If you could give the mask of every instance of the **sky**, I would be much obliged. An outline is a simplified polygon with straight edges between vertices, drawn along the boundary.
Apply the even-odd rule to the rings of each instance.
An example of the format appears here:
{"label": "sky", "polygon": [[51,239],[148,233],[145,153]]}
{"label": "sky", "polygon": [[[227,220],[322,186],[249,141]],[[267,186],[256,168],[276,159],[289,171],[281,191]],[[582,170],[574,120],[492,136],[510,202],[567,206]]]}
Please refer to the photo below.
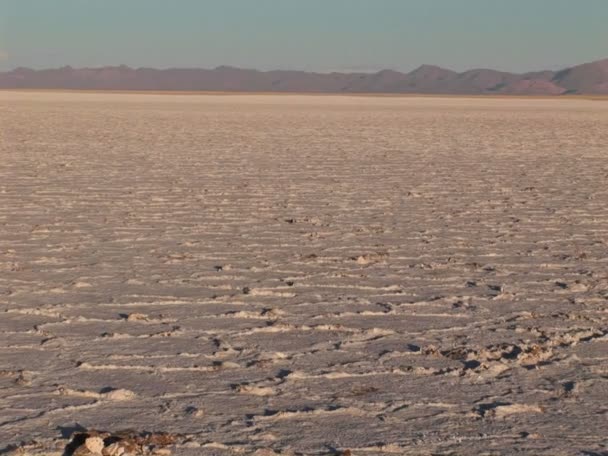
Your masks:
{"label": "sky", "polygon": [[608,0],[0,0],[0,71],[18,67],[45,68],[71,65],[76,67],[126,64],[135,67],[213,67],[225,65],[262,69],[300,69],[314,71],[375,71],[386,68],[408,71],[422,64],[435,64],[456,70],[485,67],[514,71],[555,69],[608,57]]}

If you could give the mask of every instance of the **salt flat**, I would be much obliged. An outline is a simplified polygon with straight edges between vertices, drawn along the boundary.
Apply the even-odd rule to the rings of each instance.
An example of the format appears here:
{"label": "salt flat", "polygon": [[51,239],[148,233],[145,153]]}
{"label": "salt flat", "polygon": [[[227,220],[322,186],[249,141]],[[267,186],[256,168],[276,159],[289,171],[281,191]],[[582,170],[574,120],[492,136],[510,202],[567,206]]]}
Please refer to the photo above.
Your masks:
{"label": "salt flat", "polygon": [[606,454],[608,415],[608,102],[586,100],[543,99],[387,98],[293,96],[203,96],[0,92],[0,449],[30,441],[32,451],[60,452],[71,429],[163,431],[182,435],[172,454],[197,455],[249,454],[267,448],[282,454],[336,454],[349,448],[353,455]]}

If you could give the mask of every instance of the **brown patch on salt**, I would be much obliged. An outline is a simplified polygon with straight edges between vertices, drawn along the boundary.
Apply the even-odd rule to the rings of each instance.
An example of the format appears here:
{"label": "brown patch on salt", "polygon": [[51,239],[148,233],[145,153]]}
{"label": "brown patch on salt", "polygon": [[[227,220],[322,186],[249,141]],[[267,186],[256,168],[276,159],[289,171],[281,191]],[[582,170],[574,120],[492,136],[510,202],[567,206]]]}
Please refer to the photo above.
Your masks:
{"label": "brown patch on salt", "polygon": [[120,431],[115,433],[92,430],[75,433],[70,443],[66,446],[64,455],[69,456],[108,456],[147,455],[154,454],[170,455],[171,453],[168,447],[177,443],[181,440],[182,436],[176,434],[162,433],[153,433],[143,432],[139,433],[132,431]]}

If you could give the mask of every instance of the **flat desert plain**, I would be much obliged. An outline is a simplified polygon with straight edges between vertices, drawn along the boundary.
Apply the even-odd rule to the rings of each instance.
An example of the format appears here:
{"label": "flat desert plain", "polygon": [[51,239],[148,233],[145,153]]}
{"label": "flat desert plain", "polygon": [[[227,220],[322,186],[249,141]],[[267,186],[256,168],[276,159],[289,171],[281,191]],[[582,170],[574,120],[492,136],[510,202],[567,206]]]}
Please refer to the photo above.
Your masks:
{"label": "flat desert plain", "polygon": [[0,92],[0,449],[19,454],[61,454],[74,430],[170,433],[172,445],[162,450],[177,455],[340,455],[606,455],[608,442],[608,103],[590,100],[237,95],[225,96]]}

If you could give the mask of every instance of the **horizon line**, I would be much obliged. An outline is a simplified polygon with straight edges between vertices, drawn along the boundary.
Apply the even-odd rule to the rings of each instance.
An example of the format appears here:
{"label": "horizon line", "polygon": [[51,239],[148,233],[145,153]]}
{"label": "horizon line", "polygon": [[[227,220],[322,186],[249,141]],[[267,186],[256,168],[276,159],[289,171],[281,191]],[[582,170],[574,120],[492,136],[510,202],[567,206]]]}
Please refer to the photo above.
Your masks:
{"label": "horizon line", "polygon": [[14,67],[10,69],[0,71],[0,73],[8,73],[21,70],[38,71],[43,71],[67,69],[80,70],[96,70],[112,68],[125,68],[133,70],[153,70],[157,71],[180,70],[192,70],[215,71],[223,69],[231,69],[245,71],[253,71],[261,73],[284,72],[293,72],[319,74],[377,74],[388,71],[404,74],[409,74],[423,68],[435,68],[460,74],[475,71],[487,70],[503,73],[517,74],[522,75],[530,73],[551,72],[558,72],[581,65],[597,63],[608,59],[608,57],[586,62],[560,67],[560,69],[543,69],[520,71],[498,70],[490,66],[484,67],[475,67],[460,71],[434,64],[424,63],[409,71],[396,69],[388,66],[375,70],[370,70],[366,71],[362,70],[313,70],[290,68],[260,69],[252,67],[223,64],[212,67],[196,66],[172,66],[168,67],[138,66],[123,63],[89,66],[76,66],[69,64],[58,66],[38,68],[23,66]]}

